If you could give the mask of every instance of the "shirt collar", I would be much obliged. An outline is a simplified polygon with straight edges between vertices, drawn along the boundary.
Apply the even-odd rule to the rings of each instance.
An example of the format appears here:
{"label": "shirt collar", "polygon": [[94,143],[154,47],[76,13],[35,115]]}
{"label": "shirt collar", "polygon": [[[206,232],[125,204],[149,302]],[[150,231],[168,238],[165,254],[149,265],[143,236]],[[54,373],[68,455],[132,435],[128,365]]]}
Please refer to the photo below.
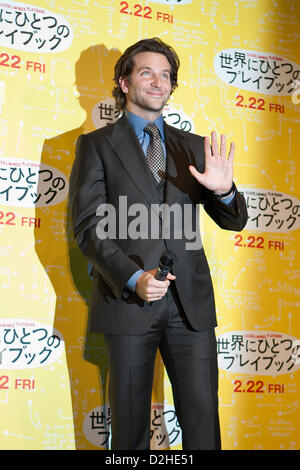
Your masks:
{"label": "shirt collar", "polygon": [[[125,110],[125,114],[128,120],[136,134],[138,139],[143,138],[145,134],[144,129],[145,126],[150,122],[152,122],[138,116],[132,113],[127,110]],[[164,123],[163,116],[161,115],[153,122],[158,128],[161,136],[164,141]]]}

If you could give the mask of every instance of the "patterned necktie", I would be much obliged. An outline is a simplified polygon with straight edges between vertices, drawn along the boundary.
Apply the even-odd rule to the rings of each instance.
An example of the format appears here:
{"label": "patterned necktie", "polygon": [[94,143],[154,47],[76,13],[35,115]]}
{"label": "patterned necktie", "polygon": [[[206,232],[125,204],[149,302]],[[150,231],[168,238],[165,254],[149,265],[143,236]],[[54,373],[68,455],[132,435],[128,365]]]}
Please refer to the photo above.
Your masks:
{"label": "patterned necktie", "polygon": [[156,125],[150,122],[143,130],[150,135],[150,142],[147,151],[147,162],[150,169],[158,184],[164,176],[166,168],[166,161],[159,132],[159,131]]}

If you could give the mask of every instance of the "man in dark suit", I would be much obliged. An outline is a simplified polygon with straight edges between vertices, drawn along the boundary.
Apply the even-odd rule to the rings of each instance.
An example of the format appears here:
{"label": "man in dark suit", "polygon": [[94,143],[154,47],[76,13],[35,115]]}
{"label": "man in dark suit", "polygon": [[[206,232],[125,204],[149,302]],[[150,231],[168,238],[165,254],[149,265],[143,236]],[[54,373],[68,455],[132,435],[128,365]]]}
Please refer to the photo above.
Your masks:
{"label": "man in dark suit", "polygon": [[[93,285],[93,298],[90,312],[89,331],[104,333],[108,345],[110,380],[110,402],[112,410],[112,448],[120,450],[149,450],[151,395],[155,356],[159,347],[172,387],[175,409],[182,431],[183,449],[220,449],[218,409],[218,379],[216,345],[214,330],[216,323],[213,289],[208,265],[200,240],[198,217],[199,203],[203,204],[206,211],[220,227],[229,230],[242,230],[247,220],[245,201],[233,183],[233,166],[234,144],[226,156],[226,138],[222,135],[219,149],[216,133],[212,133],[211,140],[173,128],[162,121],[162,110],[170,95],[177,85],[178,57],[172,48],[158,39],[142,40],[128,48],[116,64],[114,94],[117,104],[124,112],[122,117],[114,124],[81,136],[78,141],[76,156],[70,180],[70,203],[73,219],[75,236],[81,249],[92,265]],[[155,274],[161,255],[167,248],[176,254],[176,262],[165,281],[155,280]],[[173,218],[165,208],[176,209],[181,218],[179,222],[174,209]],[[159,226],[159,234],[153,229],[153,215]],[[149,123],[156,124],[155,134]],[[191,233],[196,239],[191,243]]]}

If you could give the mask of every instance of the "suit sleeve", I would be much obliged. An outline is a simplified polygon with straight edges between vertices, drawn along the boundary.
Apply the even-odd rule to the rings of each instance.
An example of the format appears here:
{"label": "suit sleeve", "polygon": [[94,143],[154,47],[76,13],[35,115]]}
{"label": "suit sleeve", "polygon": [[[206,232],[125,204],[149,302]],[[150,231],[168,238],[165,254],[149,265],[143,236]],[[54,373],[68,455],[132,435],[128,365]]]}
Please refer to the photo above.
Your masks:
{"label": "suit sleeve", "polygon": [[76,149],[76,155],[70,178],[69,205],[73,224],[74,236],[82,252],[88,259],[95,270],[99,272],[102,277],[110,287],[117,298],[121,297],[123,291],[127,281],[140,267],[123,252],[118,246],[113,239],[106,238],[101,240],[97,235],[97,226],[99,219],[96,214],[98,206],[107,202],[107,193],[105,177],[105,171],[102,160],[96,151],[88,136],[83,135],[78,138]]}
{"label": "suit sleeve", "polygon": [[233,231],[241,231],[245,226],[248,220],[248,216],[246,204],[245,200],[243,196],[237,189],[234,184],[235,195],[229,204],[226,204],[219,199],[214,193],[210,191],[206,191],[206,195],[204,199],[204,208],[207,213],[215,222],[220,228]]}

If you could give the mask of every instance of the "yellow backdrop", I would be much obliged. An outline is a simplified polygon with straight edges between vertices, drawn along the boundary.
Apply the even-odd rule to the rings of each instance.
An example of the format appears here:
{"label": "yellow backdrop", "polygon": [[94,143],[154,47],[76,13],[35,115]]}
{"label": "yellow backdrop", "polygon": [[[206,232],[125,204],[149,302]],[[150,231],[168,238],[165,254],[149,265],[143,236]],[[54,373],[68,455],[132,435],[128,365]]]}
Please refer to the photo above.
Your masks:
{"label": "yellow backdrop", "polygon": [[[300,206],[296,156],[299,146],[300,45],[299,38],[300,4],[295,0],[96,0],[36,0],[34,4],[0,0],[0,215],[1,257],[0,274],[1,296],[0,334],[0,449],[104,449],[109,447],[111,417],[107,394],[109,378],[103,336],[85,334],[91,287],[86,261],[79,252],[72,236],[67,205],[68,181],[74,157],[75,142],[79,135],[110,123],[119,118],[111,96],[113,65],[128,45],[142,38],[158,36],[173,46],[181,58],[179,86],[164,111],[165,121],[184,130],[207,135],[214,129],[236,143],[235,181],[245,195],[250,217],[245,230],[239,234],[221,231],[202,212],[200,219],[215,288],[219,325],[217,331],[220,374],[220,411],[223,449],[299,449],[299,347],[300,343],[299,296],[299,262],[296,256],[299,243]],[[181,449],[181,438],[168,380],[158,354],[153,392],[151,449]]]}

